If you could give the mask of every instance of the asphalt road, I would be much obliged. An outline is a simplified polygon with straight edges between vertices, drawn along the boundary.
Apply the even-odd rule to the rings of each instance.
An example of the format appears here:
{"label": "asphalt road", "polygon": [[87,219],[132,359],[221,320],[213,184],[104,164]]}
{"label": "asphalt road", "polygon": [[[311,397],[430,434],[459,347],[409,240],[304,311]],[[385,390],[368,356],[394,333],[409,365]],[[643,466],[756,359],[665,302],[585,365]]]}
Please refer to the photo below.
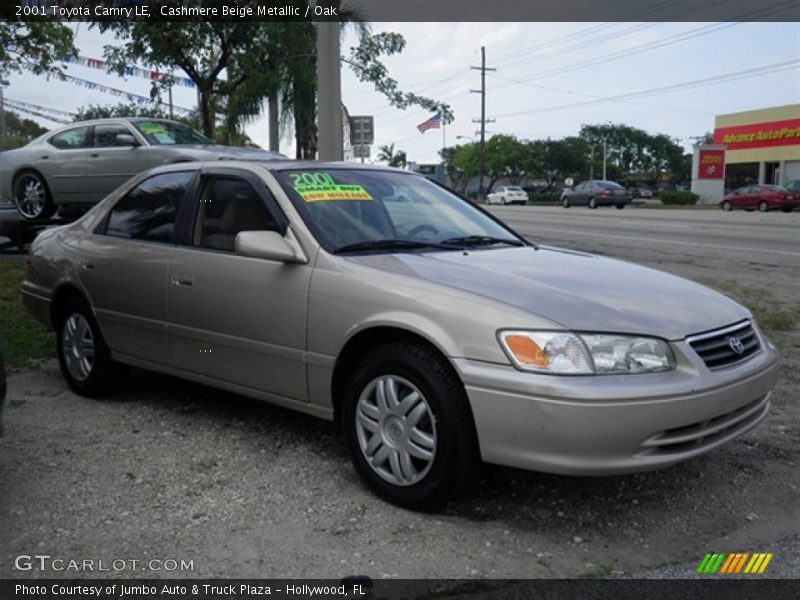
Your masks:
{"label": "asphalt road", "polygon": [[[758,428],[703,457],[657,472],[621,477],[587,478],[561,477],[494,467],[485,468],[473,493],[435,514],[413,513],[385,504],[366,491],[357,480],[337,432],[328,423],[240,397],[142,371],[133,371],[122,393],[98,402],[69,393],[54,363],[10,375],[5,437],[0,439],[0,577],[56,577],[63,572],[14,570],[15,556],[38,553],[64,558],[193,560],[191,572],[122,570],[114,576],[277,577],[339,577],[358,573],[378,577],[542,577],[613,576],[691,577],[705,552],[776,552],[766,577],[800,576],[796,542],[800,529],[800,347],[796,317],[800,295],[800,214],[723,213],[719,211],[505,207],[491,209],[532,240],[623,258],[692,278],[728,293],[764,315],[783,315],[772,336],[784,355],[772,412]],[[95,578],[109,573],[79,572],[69,576]]]}

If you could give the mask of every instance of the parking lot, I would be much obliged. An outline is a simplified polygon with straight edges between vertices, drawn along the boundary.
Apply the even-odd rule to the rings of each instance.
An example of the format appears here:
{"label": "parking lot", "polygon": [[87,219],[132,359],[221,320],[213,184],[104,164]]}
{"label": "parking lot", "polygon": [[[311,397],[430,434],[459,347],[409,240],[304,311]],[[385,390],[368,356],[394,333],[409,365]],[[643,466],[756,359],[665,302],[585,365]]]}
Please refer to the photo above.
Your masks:
{"label": "parking lot", "polygon": [[[725,213],[715,210],[597,209],[522,206],[491,209],[532,241],[606,255],[669,271],[716,288],[751,308],[783,353],[782,371],[770,416],[754,431],[698,459],[656,472],[629,476],[594,478],[563,477],[486,466],[473,493],[436,513],[414,513],[383,503],[360,485],[337,431],[331,424],[241,397],[134,369],[122,394],[94,401],[69,393],[54,362],[10,375],[5,437],[0,438],[0,577],[56,577],[63,572],[14,570],[14,558],[21,554],[44,554],[69,559],[193,561],[191,572],[123,570],[110,575],[160,577],[340,577],[357,573],[377,577],[464,577],[689,576],[707,551],[755,551],[776,553],[766,576],[798,576],[800,564],[796,549],[800,533],[800,340],[800,213]],[[109,572],[84,572],[69,576],[110,576]]]}

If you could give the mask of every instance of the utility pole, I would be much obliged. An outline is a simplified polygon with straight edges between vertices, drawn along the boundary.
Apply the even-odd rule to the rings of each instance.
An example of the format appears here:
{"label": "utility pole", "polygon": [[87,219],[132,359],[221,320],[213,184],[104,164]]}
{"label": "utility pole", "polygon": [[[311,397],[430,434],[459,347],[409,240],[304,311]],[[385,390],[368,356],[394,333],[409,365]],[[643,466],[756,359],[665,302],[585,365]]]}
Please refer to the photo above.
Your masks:
{"label": "utility pole", "polygon": [[470,90],[471,93],[479,93],[481,96],[481,115],[480,120],[473,119],[473,122],[480,122],[480,139],[479,162],[480,166],[479,183],[479,197],[483,199],[484,193],[485,157],[485,124],[488,122],[494,122],[494,118],[487,121],[485,111],[486,90],[485,83],[485,76],[487,71],[496,71],[496,68],[486,68],[486,62],[485,47],[481,46],[481,67],[470,66],[471,69],[481,71],[481,90]]}
{"label": "utility pole", "polygon": [[338,21],[318,21],[317,26],[317,62],[318,96],[319,159],[327,161],[343,161],[343,136],[340,70],[340,34]]}
{"label": "utility pole", "polygon": [[607,141],[605,137],[603,140],[603,181],[607,180]]}

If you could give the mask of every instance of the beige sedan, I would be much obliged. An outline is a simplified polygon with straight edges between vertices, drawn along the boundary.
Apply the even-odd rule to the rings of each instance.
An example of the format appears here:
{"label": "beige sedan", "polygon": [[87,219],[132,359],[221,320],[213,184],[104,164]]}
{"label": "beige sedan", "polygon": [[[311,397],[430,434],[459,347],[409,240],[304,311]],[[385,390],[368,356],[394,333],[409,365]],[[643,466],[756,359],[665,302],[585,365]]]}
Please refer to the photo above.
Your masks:
{"label": "beige sedan", "polygon": [[152,170],[131,180],[73,224],[44,231],[33,244],[23,294],[31,313],[56,331],[61,372],[74,392],[91,396],[109,393],[120,384],[126,365],[155,370],[251,396],[340,423],[359,475],[381,496],[410,508],[438,504],[469,483],[479,461],[574,475],[624,473],[663,467],[714,449],[753,427],[767,415],[777,374],[777,352],[745,308],[717,292],[678,277],[608,258],[534,245],[473,204],[417,174],[362,165],[235,161],[181,164]]}

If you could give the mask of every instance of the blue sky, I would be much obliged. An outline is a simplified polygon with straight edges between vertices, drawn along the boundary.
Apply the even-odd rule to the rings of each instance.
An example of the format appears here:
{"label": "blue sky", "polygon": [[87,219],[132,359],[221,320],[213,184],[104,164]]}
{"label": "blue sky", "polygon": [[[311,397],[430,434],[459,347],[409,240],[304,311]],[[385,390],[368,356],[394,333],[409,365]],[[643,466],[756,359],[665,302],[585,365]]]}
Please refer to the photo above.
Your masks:
{"label": "blue sky", "polygon": [[[800,23],[393,23],[372,25],[374,31],[400,32],[408,42],[404,52],[384,61],[402,89],[450,103],[457,118],[446,130],[448,145],[473,139],[477,126],[472,121],[480,112],[479,96],[468,91],[480,87],[479,73],[468,67],[480,64],[480,45],[487,47],[487,65],[499,69],[487,77],[487,116],[497,120],[486,127],[490,132],[514,134],[522,138],[557,138],[577,133],[582,123],[621,122],[653,132],[666,133],[688,147],[692,137],[713,129],[714,115],[800,102],[800,68],[795,64],[770,74],[756,75],[676,91],[674,85],[762,67],[800,60]],[[392,108],[369,84],[359,83],[345,65],[342,71],[343,100],[351,114],[376,116],[376,146],[393,142],[416,162],[434,162],[443,140],[441,130],[418,134],[416,126],[431,114],[416,107],[403,111]],[[119,98],[68,83],[25,74],[10,76],[6,97],[69,111],[88,104],[118,103]],[[68,74],[140,94],[148,94],[149,83],[143,78],[122,78],[80,65],[69,65]],[[72,24],[77,30],[76,44],[83,55],[102,58],[102,46],[113,42],[113,37],[103,36],[85,24]],[[266,146],[267,122],[261,117],[246,128],[254,142]],[[196,97],[191,89],[176,89],[174,100],[177,105],[194,106]],[[656,89],[669,88],[658,93],[602,103],[597,99]],[[342,40],[343,56],[356,41],[350,32]],[[292,136],[282,142],[282,150],[293,156]],[[38,119],[45,126],[58,127],[53,123]]]}

